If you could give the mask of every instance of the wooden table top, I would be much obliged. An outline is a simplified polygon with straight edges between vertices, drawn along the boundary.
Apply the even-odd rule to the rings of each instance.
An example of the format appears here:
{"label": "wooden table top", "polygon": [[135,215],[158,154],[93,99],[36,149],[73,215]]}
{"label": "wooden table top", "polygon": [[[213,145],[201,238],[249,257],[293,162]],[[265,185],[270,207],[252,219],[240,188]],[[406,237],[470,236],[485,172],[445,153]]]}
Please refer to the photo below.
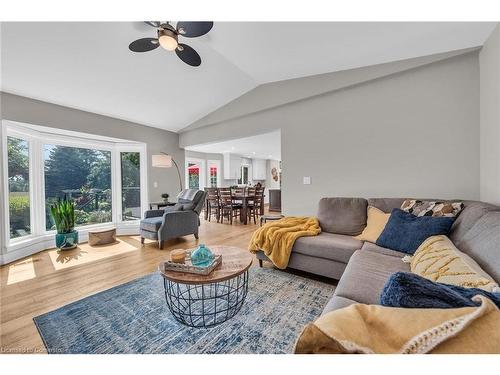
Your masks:
{"label": "wooden table top", "polygon": [[[222,255],[222,263],[208,275],[200,275],[189,273],[165,270],[164,266],[164,262],[160,263],[159,270],[163,277],[172,281],[185,284],[204,284],[220,282],[233,278],[245,272],[252,265],[253,257],[249,251],[236,247],[226,246],[208,245],[209,248],[213,253]],[[195,249],[188,249],[192,251]]]}

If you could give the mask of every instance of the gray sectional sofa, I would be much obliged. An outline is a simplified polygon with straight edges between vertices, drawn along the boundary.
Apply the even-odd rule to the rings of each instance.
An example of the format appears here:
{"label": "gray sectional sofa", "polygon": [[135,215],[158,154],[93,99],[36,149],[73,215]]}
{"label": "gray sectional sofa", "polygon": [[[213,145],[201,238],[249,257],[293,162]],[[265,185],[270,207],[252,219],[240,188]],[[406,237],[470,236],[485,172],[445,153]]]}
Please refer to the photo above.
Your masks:
{"label": "gray sectional sofa", "polygon": [[[374,206],[385,212],[391,212],[393,208],[399,208],[406,198],[324,198],[319,201],[318,218],[323,231],[320,235],[313,237],[302,237],[295,242],[290,258],[288,267],[339,280],[334,295],[325,308],[324,313],[356,303],[377,304],[383,287],[391,274],[400,271],[409,272],[409,264],[402,262],[403,253],[384,248],[372,243],[360,241],[352,237],[361,233],[366,225],[368,206]],[[459,249],[474,259],[485,272],[498,282],[500,281],[500,207],[482,202],[474,201],[463,201],[465,207],[453,224],[449,237]],[[263,252],[258,252],[257,257],[262,260],[267,260]]]}

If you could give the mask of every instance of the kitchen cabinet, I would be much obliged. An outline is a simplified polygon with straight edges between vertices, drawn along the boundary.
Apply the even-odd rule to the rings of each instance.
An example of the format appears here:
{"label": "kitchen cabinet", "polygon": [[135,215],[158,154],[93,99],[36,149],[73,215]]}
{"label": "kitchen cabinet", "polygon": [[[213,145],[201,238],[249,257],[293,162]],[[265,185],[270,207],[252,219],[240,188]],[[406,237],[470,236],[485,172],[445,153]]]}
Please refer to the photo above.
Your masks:
{"label": "kitchen cabinet", "polygon": [[241,167],[242,161],[241,157],[228,153],[223,154],[224,161],[224,165],[223,169],[224,171],[223,176],[224,174],[224,179],[228,179],[235,180],[241,178]]}
{"label": "kitchen cabinet", "polygon": [[266,180],[266,160],[264,159],[252,159],[253,175],[253,180]]}

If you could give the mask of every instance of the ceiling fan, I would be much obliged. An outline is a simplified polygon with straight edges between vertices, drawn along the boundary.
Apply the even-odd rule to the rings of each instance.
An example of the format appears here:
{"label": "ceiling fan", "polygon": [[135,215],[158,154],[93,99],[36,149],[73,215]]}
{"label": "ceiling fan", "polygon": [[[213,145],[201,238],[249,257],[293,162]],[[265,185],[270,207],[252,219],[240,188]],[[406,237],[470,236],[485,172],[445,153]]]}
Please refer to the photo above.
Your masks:
{"label": "ceiling fan", "polygon": [[129,45],[129,49],[134,52],[145,52],[153,50],[160,46],[169,51],[174,51],[181,60],[187,64],[193,66],[199,66],[201,63],[201,58],[197,52],[191,47],[185,44],[178,42],[178,37],[181,36],[191,38],[198,37],[206,34],[213,28],[213,22],[200,22],[178,21],[175,29],[168,21],[145,21],[145,23],[157,29],[157,38],[142,38],[134,41]]}

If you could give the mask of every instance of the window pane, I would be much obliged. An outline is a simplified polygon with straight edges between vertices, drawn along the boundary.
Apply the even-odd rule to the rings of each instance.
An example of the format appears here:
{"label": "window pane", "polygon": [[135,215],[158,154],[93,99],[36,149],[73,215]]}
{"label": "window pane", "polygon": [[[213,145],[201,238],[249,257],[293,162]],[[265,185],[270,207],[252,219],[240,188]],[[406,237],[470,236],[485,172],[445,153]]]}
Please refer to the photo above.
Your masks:
{"label": "window pane", "polygon": [[188,187],[191,189],[199,189],[199,166],[195,163],[189,162],[188,165]]}
{"label": "window pane", "polygon": [[10,237],[11,239],[27,235],[31,233],[30,228],[30,206],[29,183],[29,143],[24,140],[12,137],[7,137],[8,157],[8,171],[9,199]]}
{"label": "window pane", "polygon": [[141,219],[141,202],[140,179],[140,152],[121,152],[122,200],[122,220],[124,221]]}
{"label": "window pane", "polygon": [[217,172],[218,174],[217,167],[215,166],[211,166],[210,169],[210,187],[217,187]]}
{"label": "window pane", "polygon": [[75,202],[75,216],[76,226],[108,222],[112,222],[111,163],[111,152],[90,149],[51,145],[44,145],[45,175],[46,230],[56,229],[50,213],[50,205],[65,196]]}

